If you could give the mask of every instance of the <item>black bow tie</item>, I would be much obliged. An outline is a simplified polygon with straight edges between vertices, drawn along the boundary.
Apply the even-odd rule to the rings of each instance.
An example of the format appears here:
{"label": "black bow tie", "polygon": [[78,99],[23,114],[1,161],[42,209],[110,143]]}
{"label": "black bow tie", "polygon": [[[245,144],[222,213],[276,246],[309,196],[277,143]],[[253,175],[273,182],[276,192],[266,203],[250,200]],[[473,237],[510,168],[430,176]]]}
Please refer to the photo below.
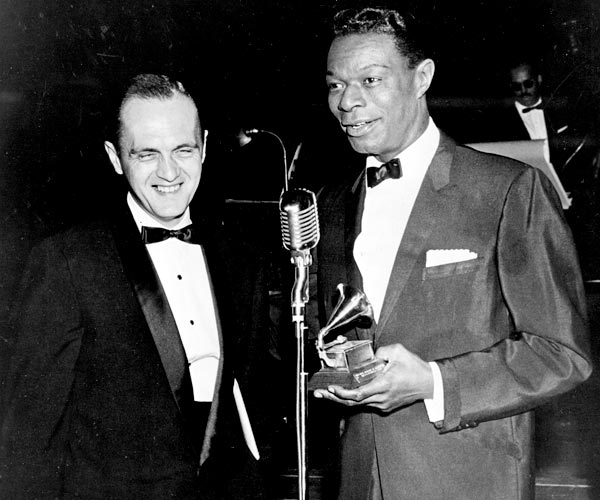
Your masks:
{"label": "black bow tie", "polygon": [[141,231],[141,236],[145,244],[160,242],[172,238],[176,238],[184,242],[191,243],[199,243],[197,231],[195,231],[192,225],[190,225],[178,230],[170,230],[158,227],[152,227],[142,226]]}
{"label": "black bow tie", "polygon": [[528,113],[533,110],[537,109],[542,110],[544,109],[542,103],[539,104],[531,107],[524,108],[522,109],[522,113]]}
{"label": "black bow tie", "polygon": [[367,168],[367,182],[369,187],[374,187],[388,178],[399,179],[402,175],[402,171],[399,159],[395,158],[377,167],[371,167]]}

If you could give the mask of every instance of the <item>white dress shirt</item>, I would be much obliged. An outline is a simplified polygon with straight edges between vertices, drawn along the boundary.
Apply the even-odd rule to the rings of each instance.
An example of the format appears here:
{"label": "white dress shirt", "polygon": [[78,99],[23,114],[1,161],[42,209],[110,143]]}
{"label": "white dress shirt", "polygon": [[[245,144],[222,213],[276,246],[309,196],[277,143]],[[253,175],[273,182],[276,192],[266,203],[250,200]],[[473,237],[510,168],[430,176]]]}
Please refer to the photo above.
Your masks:
{"label": "white dress shirt", "polygon": [[[379,319],[394,263],[406,226],[425,175],[438,147],[440,139],[440,133],[430,117],[426,131],[413,143],[396,157],[401,161],[402,177],[398,179],[388,179],[372,188],[367,187],[365,196],[361,227],[361,231],[354,244],[353,255],[362,276],[364,291],[373,307],[376,321]],[[434,422],[443,420],[443,389],[441,373],[436,363],[431,362],[434,379],[434,390],[433,399],[425,401],[430,421]],[[373,157],[368,157],[366,167],[382,165]]]}
{"label": "white dress shirt", "polygon": [[[523,110],[528,108],[515,100],[515,106],[532,140],[547,139],[547,131],[543,109],[534,109],[523,114]],[[532,106],[539,106],[542,102],[541,98]]]}
{"label": "white dress shirt", "polygon": [[[200,245],[187,243],[174,238],[170,238],[164,241],[145,245],[148,251],[166,295],[178,329],[188,360],[195,401],[212,402],[220,357],[220,347],[214,299],[204,253]],[[141,226],[164,227],[141,208],[129,192],[127,199],[128,204],[140,232]],[[174,227],[167,229],[180,229],[192,223],[188,208],[180,222]]]}
{"label": "white dress shirt", "polygon": [[[543,146],[544,157],[547,163],[550,163],[550,153],[549,149],[547,128],[545,120],[545,115],[543,109],[533,109],[526,113],[521,112],[527,107],[515,100],[515,107],[527,130],[531,140],[544,140],[544,148]],[[542,100],[541,98],[533,105],[536,106],[542,104]]]}
{"label": "white dress shirt", "polygon": [[[204,252],[200,245],[187,243],[175,238],[170,238],[161,242],[147,244],[146,247],[164,290],[181,338],[188,362],[193,389],[194,400],[200,402],[211,402],[213,398],[220,359],[220,346],[215,301]],[[246,444],[257,461],[260,457],[259,452],[245,405],[238,382],[234,378],[233,394]],[[188,207],[180,222],[172,228],[166,228],[141,208],[129,192],[126,200],[140,232],[142,226],[155,227],[176,230],[192,224]]]}

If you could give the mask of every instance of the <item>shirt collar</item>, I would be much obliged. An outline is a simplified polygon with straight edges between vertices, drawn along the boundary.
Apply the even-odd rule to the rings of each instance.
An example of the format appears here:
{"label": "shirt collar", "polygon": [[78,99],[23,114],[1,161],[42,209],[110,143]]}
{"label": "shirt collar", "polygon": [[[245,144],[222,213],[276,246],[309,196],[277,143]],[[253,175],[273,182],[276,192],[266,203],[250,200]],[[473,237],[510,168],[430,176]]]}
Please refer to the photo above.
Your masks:
{"label": "shirt collar", "polygon": [[185,211],[182,218],[176,226],[168,228],[162,223],[154,218],[144,210],[141,207],[129,191],[127,197],[127,203],[138,228],[141,233],[141,226],[154,227],[160,227],[166,229],[180,229],[192,223],[191,220],[189,206]]}
{"label": "shirt collar", "polygon": [[540,97],[536,103],[531,106],[525,106],[519,102],[515,100],[515,105],[518,111],[521,112],[522,112],[523,109],[537,106],[541,104],[542,102],[542,98]]}
{"label": "shirt collar", "polygon": [[[440,137],[440,133],[432,118],[429,117],[428,125],[425,131],[417,139],[398,155],[394,157],[399,159],[403,169],[403,176],[407,172],[419,169],[426,169],[429,165],[439,145]],[[368,156],[365,167],[379,166],[383,163],[379,161],[373,156]]]}

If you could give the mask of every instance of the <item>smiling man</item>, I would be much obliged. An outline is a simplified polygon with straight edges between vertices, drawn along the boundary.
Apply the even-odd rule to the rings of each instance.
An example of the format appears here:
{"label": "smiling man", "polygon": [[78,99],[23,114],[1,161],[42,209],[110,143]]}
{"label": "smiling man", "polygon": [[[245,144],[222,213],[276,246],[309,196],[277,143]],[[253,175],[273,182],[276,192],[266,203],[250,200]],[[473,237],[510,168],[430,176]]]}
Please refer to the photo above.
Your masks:
{"label": "smiling man", "polygon": [[118,174],[125,175],[136,203],[149,215],[167,227],[174,227],[180,222],[198,187],[202,168],[203,139],[197,110],[191,98],[182,90],[169,99],[153,99],[146,97],[133,95],[125,100],[121,107],[121,116],[122,124],[120,128],[118,150],[109,140],[104,145],[115,170]]}
{"label": "smiling man", "polygon": [[334,20],[334,36],[327,59],[328,106],[357,155],[358,169],[349,164],[347,175],[322,189],[319,198],[321,238],[317,251],[320,318],[330,317],[332,297],[338,283],[347,283],[364,290],[374,309],[375,323],[371,328],[346,332],[346,336],[373,340],[377,356],[387,361],[384,371],[358,389],[333,386],[315,391],[315,395],[348,407],[342,440],[340,500],[439,500],[456,499],[521,500],[533,498],[534,466],[532,459],[532,409],[585,380],[591,372],[584,291],[574,246],[553,186],[538,170],[502,157],[483,154],[459,145],[437,128],[428,111],[426,95],[434,76],[435,64],[427,55],[416,20],[393,10],[369,8],[339,11]]}
{"label": "smiling man", "polygon": [[[205,134],[194,101],[180,83],[161,75],[140,75],[132,80],[121,102],[115,139],[104,144],[115,171],[126,178],[128,189],[105,218],[78,226],[46,240],[32,252],[13,319],[16,340],[9,373],[6,417],[2,425],[0,491],[1,498],[83,500],[262,498],[255,477],[247,477],[253,484],[249,493],[237,472],[252,470],[253,458],[241,437],[240,418],[248,424],[240,400],[227,353],[238,324],[232,312],[236,299],[227,273],[229,249],[212,225],[193,226],[189,206],[198,187],[202,169]],[[243,435],[255,453],[251,431]],[[237,304],[235,312],[244,311],[244,304]]]}

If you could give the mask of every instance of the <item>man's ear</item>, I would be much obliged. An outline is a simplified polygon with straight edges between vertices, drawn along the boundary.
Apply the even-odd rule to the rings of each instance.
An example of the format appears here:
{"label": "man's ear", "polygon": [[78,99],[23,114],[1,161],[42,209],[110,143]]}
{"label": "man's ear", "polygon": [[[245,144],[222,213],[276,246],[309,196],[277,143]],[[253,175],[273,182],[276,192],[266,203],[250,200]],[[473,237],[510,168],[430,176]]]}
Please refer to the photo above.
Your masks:
{"label": "man's ear", "polygon": [[430,86],[432,82],[435,70],[435,63],[430,59],[425,59],[416,66],[415,72],[415,76],[417,88],[417,97],[420,98],[425,95]]}
{"label": "man's ear", "polygon": [[112,164],[114,169],[117,174],[122,175],[123,171],[119,157],[116,149],[113,144],[109,141],[105,141],[104,144],[105,150]]}
{"label": "man's ear", "polygon": [[201,162],[203,164],[206,157],[207,145],[208,130],[206,128],[204,131],[203,144],[203,148]]}

